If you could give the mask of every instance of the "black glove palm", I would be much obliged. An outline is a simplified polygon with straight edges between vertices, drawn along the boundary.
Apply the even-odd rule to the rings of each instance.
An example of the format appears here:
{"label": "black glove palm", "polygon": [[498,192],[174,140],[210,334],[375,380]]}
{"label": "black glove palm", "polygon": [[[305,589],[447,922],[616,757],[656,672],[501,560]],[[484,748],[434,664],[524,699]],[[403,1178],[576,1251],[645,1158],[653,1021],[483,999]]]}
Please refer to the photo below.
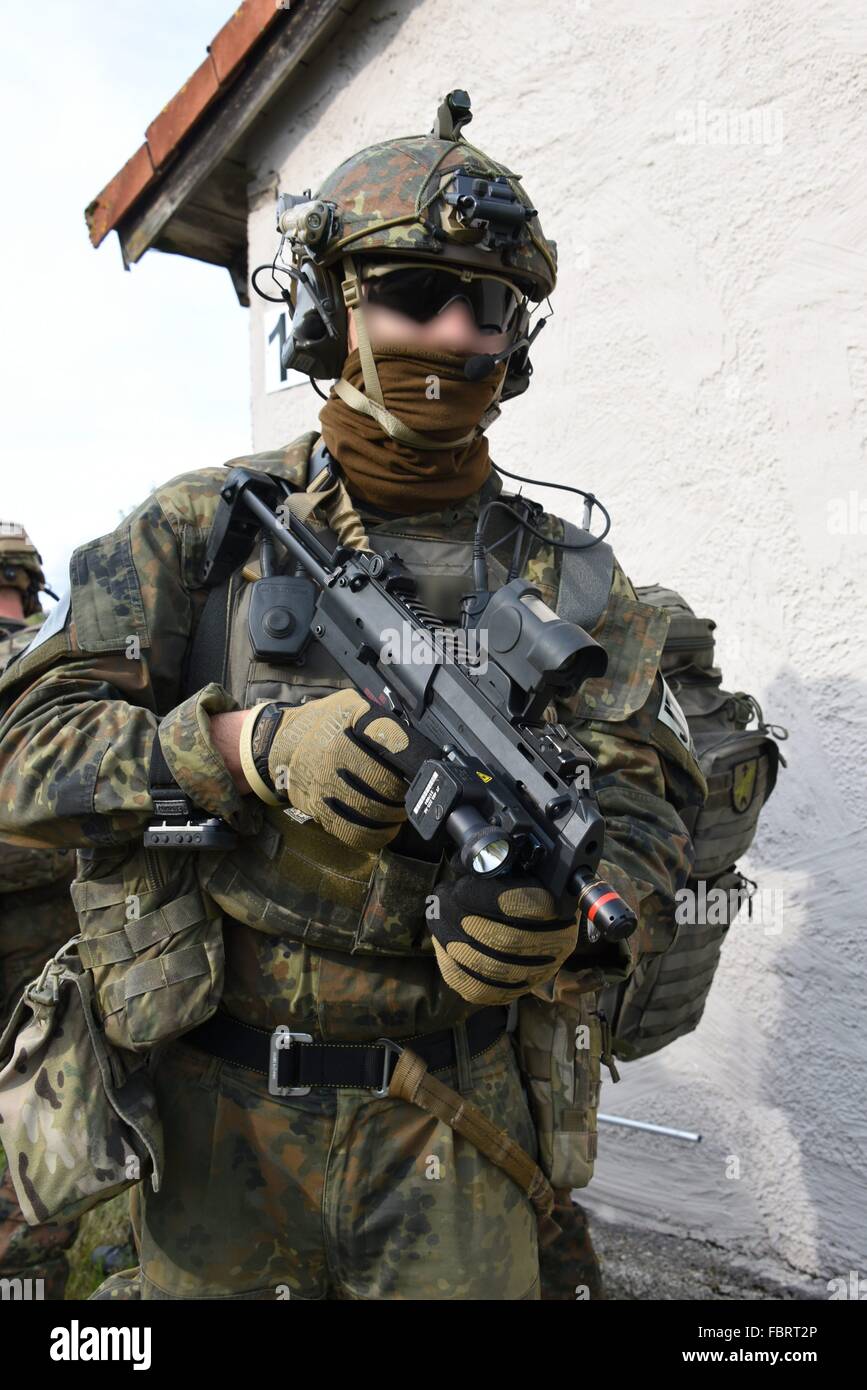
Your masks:
{"label": "black glove palm", "polygon": [[482,1005],[508,1003],[536,985],[553,977],[577,945],[578,923],[575,915],[560,916],[554,898],[539,880],[531,876],[487,876],[463,874],[454,881],[444,883],[437,888],[439,915],[428,920],[441,973],[447,984],[465,999]]}

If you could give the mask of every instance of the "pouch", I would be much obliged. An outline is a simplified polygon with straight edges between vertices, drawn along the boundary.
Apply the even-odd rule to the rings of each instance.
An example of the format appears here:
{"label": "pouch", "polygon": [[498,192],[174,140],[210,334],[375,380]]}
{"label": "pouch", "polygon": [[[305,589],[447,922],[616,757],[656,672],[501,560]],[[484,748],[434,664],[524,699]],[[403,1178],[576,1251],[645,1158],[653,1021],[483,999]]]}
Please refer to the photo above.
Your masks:
{"label": "pouch", "polygon": [[593,1176],[597,1147],[597,1115],[601,1083],[600,1065],[603,1048],[603,1019],[596,1011],[598,995],[594,992],[577,993],[574,988],[564,984],[565,971],[558,978],[517,1000],[516,1046],[538,1137],[538,1164],[555,1189],[584,1187]]}
{"label": "pouch", "polygon": [[79,952],[82,963],[91,972],[107,1039],[112,1045],[133,1051],[147,1051],[160,1042],[171,1041],[212,1016],[223,993],[224,961],[221,912],[199,883],[200,859],[194,852],[159,851],[138,846],[124,846],[122,850],[95,850],[79,855],[79,872],[70,889],[82,931]]}
{"label": "pouch", "polygon": [[267,807],[261,834],[227,854],[201,855],[201,883],[207,894],[230,917],[266,933],[304,941],[308,946],[360,954],[430,955],[434,952],[425,913],[427,896],[435,891],[442,863],[419,860],[386,846],[378,852],[354,850],[343,845],[314,821],[298,824],[279,807]]}
{"label": "pouch", "polygon": [[150,1074],[142,1058],[108,1045],[97,1011],[92,976],[82,966],[77,949],[80,938],[75,936],[46,964],[39,978],[27,986],[0,1038],[0,1136],[23,1215],[30,1225],[69,1221],[149,1175],[155,1191],[159,1189],[163,1162],[163,1141]]}
{"label": "pouch", "polygon": [[758,730],[733,730],[725,734],[696,732],[694,739],[697,757],[708,786],[708,796],[704,805],[683,817],[694,843],[695,857],[693,873],[696,878],[709,879],[728,870],[749,848],[755,836],[760,814],[775,785],[780,758],[779,748],[773,738]]}

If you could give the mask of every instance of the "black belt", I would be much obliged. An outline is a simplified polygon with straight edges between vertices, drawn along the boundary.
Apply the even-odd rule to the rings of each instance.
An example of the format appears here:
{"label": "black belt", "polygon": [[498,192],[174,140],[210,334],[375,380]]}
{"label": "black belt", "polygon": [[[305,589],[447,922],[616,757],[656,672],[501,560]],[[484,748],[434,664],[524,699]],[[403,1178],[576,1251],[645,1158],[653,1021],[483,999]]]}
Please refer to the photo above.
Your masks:
{"label": "black belt", "polygon": [[[457,1061],[453,1029],[399,1039],[380,1038],[374,1043],[316,1043],[310,1034],[293,1031],[283,1025],[272,1032],[240,1021],[221,1010],[203,1024],[183,1035],[180,1040],[223,1060],[267,1076],[271,1095],[305,1095],[314,1087],[366,1088],[381,1096],[387,1095],[392,1068],[406,1045],[426,1062],[431,1072],[453,1066]],[[493,1045],[506,1029],[508,1010],[504,1005],[482,1008],[465,1022],[469,1055],[477,1055]]]}

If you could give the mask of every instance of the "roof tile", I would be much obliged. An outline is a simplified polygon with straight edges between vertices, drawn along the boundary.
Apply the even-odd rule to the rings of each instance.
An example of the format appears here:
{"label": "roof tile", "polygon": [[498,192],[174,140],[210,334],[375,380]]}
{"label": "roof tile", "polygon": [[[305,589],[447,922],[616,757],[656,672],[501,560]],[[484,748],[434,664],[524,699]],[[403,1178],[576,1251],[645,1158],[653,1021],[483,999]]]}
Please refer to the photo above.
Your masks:
{"label": "roof tile", "polygon": [[219,91],[219,84],[213,64],[209,55],[200,65],[147,128],[145,133],[155,170],[160,168],[179,141],[193,125]]}
{"label": "roof tile", "polygon": [[275,18],[281,7],[272,0],[245,0],[222,28],[207,47],[213,61],[218,80],[222,83],[230,76],[236,66],[246,55],[252,45]]}
{"label": "roof tile", "polygon": [[97,247],[152,179],[154,172],[153,164],[147,144],[142,144],[105,188],[98,194],[85,211],[92,244]]}
{"label": "roof tile", "polygon": [[288,11],[289,1],[279,3],[275,0],[244,0],[208,46],[208,56],[145,131],[147,140],[89,205],[85,212],[92,245],[98,246],[162,168],[181,140],[195,125],[221,90],[236,77],[239,67],[263,32]]}

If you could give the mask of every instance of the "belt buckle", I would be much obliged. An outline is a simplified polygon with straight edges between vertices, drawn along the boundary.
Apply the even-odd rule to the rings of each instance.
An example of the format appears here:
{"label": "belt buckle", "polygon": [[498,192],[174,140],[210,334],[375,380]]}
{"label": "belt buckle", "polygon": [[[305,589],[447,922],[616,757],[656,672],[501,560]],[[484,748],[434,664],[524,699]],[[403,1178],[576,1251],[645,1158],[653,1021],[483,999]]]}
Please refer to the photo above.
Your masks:
{"label": "belt buckle", "polygon": [[392,1052],[399,1056],[403,1053],[404,1049],[392,1039],[381,1037],[376,1040],[376,1044],[384,1047],[384,1057],[381,1089],[372,1089],[373,1096],[380,1098],[388,1097],[390,1080],[389,1071],[389,1059]]}
{"label": "belt buckle", "polygon": [[271,1036],[270,1042],[268,1091],[272,1096],[293,1097],[308,1095],[312,1087],[287,1087],[278,1085],[279,1067],[279,1055],[281,1051],[289,1049],[296,1042],[312,1043],[314,1038],[310,1034],[291,1031],[287,1025],[279,1025]]}

